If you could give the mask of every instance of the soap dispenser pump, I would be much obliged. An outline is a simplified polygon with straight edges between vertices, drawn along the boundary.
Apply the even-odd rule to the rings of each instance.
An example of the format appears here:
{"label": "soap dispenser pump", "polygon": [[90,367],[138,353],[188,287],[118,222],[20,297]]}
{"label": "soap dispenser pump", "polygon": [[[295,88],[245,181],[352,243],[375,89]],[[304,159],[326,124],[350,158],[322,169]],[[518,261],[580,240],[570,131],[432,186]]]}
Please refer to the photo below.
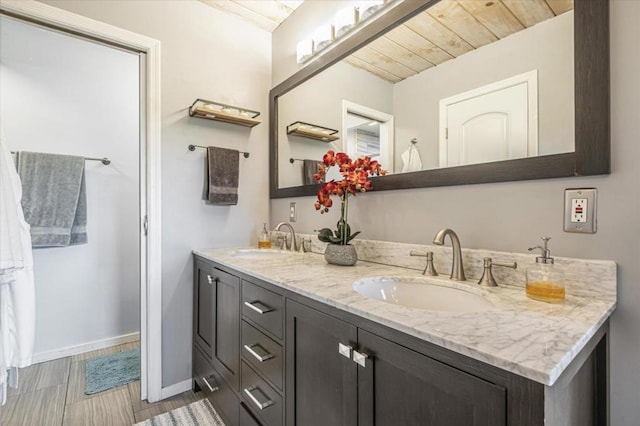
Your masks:
{"label": "soap dispenser pump", "polygon": [[552,238],[548,237],[541,237],[544,243],[543,246],[537,246],[527,249],[530,251],[537,249],[541,249],[542,255],[537,257],[535,265],[527,269],[526,274],[526,293],[528,297],[536,300],[553,303],[561,303],[565,298],[565,293],[564,274],[555,264],[548,247],[548,241]]}

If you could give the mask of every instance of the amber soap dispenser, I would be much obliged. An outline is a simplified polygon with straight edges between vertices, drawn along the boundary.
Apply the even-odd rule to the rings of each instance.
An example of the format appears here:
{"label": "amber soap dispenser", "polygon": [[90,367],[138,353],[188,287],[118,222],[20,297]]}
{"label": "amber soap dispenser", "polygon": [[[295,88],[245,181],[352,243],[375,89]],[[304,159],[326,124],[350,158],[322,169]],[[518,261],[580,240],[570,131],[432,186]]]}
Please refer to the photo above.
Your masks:
{"label": "amber soap dispenser", "polygon": [[530,298],[541,301],[553,303],[560,303],[564,301],[565,297],[564,273],[554,264],[554,260],[548,248],[548,241],[552,238],[548,237],[543,237],[544,246],[537,246],[527,249],[531,251],[539,248],[542,252],[542,256],[537,256],[535,265],[527,269],[526,274],[526,295]]}

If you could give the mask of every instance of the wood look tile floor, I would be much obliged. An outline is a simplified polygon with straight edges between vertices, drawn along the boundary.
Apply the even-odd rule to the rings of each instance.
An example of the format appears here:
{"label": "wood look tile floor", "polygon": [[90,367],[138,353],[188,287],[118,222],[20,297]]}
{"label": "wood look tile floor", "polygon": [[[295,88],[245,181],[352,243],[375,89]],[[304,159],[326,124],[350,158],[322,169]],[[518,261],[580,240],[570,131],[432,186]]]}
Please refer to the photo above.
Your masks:
{"label": "wood look tile floor", "polygon": [[19,389],[9,389],[6,406],[0,407],[0,425],[5,426],[129,426],[157,415],[194,402],[202,398],[201,393],[186,392],[156,403],[150,403],[140,400],[140,380],[93,395],[84,395],[86,363],[88,359],[139,347],[139,343],[128,343],[121,345],[33,365],[19,371]]}

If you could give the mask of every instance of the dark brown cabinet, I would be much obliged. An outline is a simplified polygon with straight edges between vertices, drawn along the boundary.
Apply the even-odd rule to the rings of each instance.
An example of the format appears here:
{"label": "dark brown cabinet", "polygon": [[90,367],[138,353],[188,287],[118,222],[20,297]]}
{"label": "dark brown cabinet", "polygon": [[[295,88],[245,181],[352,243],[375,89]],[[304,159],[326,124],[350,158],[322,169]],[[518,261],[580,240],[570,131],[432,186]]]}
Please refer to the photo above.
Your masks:
{"label": "dark brown cabinet", "polygon": [[299,425],[312,426],[316,425],[355,426],[357,422],[357,366],[348,358],[338,353],[339,344],[355,346],[357,339],[357,328],[345,322],[287,299],[286,306],[286,414],[287,425]]}
{"label": "dark brown cabinet", "polygon": [[506,424],[506,389],[468,374],[318,311],[295,302],[287,301],[287,339],[286,343],[287,363],[287,425],[375,425],[386,426],[405,425],[498,426]]}
{"label": "dark brown cabinet", "polygon": [[368,356],[362,362],[364,366],[358,365],[358,415],[360,425],[403,425],[498,426],[506,424],[506,389],[444,364],[397,344],[363,330],[358,330],[358,351]]}
{"label": "dark brown cabinet", "polygon": [[212,364],[225,380],[234,390],[238,391],[240,386],[240,278],[214,267],[213,272],[213,296],[212,329],[213,333],[212,356]]}
{"label": "dark brown cabinet", "polygon": [[197,256],[194,273],[193,366],[194,388],[202,389],[228,426],[326,426],[442,426],[518,426],[603,424],[607,411],[606,397],[607,381],[607,325],[601,328],[553,386],[549,387],[352,314],[326,305]]}
{"label": "dark brown cabinet", "polygon": [[224,271],[207,262],[198,259],[195,264],[194,273],[193,354],[193,369],[194,387],[203,391],[214,405],[226,423],[231,426],[238,425],[239,419],[238,391],[240,384],[240,284],[239,278]]}
{"label": "dark brown cabinet", "polygon": [[213,285],[213,268],[210,264],[197,260],[194,274],[194,303],[193,326],[193,340],[200,348],[210,360],[212,355],[213,331],[213,294],[214,290]]}

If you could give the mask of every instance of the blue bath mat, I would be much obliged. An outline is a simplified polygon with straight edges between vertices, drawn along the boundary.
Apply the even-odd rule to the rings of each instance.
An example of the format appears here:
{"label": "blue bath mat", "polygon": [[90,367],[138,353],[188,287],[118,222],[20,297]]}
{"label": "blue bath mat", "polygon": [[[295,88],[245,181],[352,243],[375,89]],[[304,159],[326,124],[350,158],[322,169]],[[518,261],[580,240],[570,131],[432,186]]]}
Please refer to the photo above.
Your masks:
{"label": "blue bath mat", "polygon": [[90,395],[132,382],[140,378],[140,349],[134,349],[94,358],[87,361],[86,368],[86,381],[85,394]]}

